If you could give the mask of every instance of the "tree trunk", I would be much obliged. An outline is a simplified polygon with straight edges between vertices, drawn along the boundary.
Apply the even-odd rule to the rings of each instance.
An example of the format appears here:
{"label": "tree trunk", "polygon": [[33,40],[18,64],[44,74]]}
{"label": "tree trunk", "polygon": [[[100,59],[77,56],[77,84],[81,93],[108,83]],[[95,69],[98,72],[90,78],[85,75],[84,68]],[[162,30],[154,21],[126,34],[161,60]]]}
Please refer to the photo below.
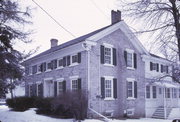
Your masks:
{"label": "tree trunk", "polygon": [[10,81],[10,87],[11,99],[13,99],[14,98],[12,84],[13,86],[12,78]]}

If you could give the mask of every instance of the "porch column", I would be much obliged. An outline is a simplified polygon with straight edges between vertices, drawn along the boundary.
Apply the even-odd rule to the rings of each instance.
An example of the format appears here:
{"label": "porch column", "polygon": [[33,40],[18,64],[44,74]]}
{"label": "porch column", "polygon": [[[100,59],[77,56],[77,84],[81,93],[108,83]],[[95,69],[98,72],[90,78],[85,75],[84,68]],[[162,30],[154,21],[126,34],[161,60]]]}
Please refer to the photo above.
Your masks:
{"label": "porch column", "polygon": [[165,90],[166,88],[163,84],[163,94],[164,106],[164,117],[166,120],[166,114],[167,116],[166,112],[167,114],[166,109],[166,94]]}

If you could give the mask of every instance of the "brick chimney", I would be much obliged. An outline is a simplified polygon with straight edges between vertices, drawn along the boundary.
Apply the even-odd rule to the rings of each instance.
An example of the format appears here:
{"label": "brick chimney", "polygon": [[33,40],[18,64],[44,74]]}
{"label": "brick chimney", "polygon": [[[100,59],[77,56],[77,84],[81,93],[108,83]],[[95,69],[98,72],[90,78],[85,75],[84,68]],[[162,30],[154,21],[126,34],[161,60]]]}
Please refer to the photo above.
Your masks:
{"label": "brick chimney", "polygon": [[112,10],[111,13],[111,24],[114,24],[121,21],[121,11],[117,10],[117,11]]}
{"label": "brick chimney", "polygon": [[54,47],[56,47],[58,44],[58,40],[56,39],[52,39],[50,40],[51,44],[51,48]]}

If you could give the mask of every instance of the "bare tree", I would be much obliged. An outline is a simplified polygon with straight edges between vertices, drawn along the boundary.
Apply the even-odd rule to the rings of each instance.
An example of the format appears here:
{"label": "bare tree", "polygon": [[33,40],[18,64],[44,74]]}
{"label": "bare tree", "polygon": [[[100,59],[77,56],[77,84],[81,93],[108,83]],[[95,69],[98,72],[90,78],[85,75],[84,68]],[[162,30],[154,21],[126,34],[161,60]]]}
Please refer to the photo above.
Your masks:
{"label": "bare tree", "polygon": [[139,23],[141,19],[143,21],[143,25],[141,25],[141,29],[137,31],[141,33],[147,32],[152,34],[150,35],[155,37],[154,43],[159,46],[158,48],[160,49],[165,56],[172,60],[173,59],[178,55],[179,62],[180,60],[180,16],[179,12],[180,6],[180,1],[178,0],[135,0],[131,1],[121,0],[116,0],[119,1],[123,12],[125,15],[129,15],[134,20],[138,23]]}

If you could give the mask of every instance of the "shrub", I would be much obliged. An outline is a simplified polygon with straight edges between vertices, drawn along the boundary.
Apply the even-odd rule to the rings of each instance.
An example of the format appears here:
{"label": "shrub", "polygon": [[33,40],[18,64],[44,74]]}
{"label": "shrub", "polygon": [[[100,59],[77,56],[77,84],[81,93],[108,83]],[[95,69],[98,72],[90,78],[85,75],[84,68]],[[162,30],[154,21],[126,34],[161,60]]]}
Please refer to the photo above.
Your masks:
{"label": "shrub", "polygon": [[33,97],[18,97],[11,99],[7,99],[6,101],[7,105],[11,108],[13,108],[13,110],[18,111],[24,111],[30,108],[34,107],[34,102],[35,98]]}

